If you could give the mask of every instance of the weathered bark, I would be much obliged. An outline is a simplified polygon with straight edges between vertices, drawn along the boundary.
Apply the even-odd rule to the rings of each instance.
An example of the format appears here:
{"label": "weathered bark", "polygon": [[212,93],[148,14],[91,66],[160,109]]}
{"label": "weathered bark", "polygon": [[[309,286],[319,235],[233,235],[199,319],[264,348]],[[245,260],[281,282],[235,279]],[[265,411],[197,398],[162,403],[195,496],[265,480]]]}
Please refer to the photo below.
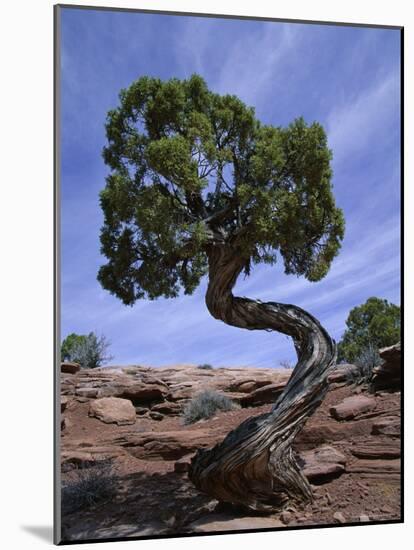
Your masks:
{"label": "weathered bark", "polygon": [[272,330],[284,333],[292,337],[298,357],[298,362],[286,387],[269,413],[248,419],[228,434],[224,440],[211,449],[200,449],[192,461],[189,475],[196,487],[220,501],[235,504],[254,511],[271,512],[280,510],[290,501],[312,501],[311,487],[299,468],[291,448],[294,438],[322,401],[328,388],[327,377],[336,360],[336,345],[326,331],[314,317],[300,308],[292,305],[233,297],[232,289],[245,263],[230,247],[214,245],[209,252],[209,284],[205,302],[212,315],[230,325],[251,330]]}

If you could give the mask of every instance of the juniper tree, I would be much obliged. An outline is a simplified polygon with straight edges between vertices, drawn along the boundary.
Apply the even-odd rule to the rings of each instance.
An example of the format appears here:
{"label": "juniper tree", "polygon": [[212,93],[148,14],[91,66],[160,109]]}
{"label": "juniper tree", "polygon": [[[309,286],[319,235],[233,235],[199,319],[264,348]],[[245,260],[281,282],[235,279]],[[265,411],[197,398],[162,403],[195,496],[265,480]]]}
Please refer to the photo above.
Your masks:
{"label": "juniper tree", "polygon": [[291,444],[297,432],[319,404],[327,387],[327,375],[336,358],[335,343],[314,317],[297,306],[271,302],[267,303],[233,296],[232,290],[240,273],[250,275],[252,265],[283,263],[285,273],[303,276],[310,281],[318,281],[326,275],[343,239],[344,222],[341,210],[336,207],[331,184],[331,155],[323,127],[316,122],[308,124],[300,117],[286,127],[263,124],[256,118],[254,110],[234,95],[220,95],[210,91],[200,76],[194,75],[186,80],[141,77],[119,93],[120,105],[108,113],[106,125],[107,144],[102,153],[110,171],[100,198],[104,219],[101,235],[101,250],[108,260],[99,270],[98,278],[103,287],[130,306],[140,299],[171,298],[194,292],[204,275],[208,275],[207,308],[214,317],[230,325],[251,330],[276,330],[292,337],[298,357],[298,362],[287,386],[270,413],[245,421],[212,449],[199,451],[193,460],[189,475],[198,488],[220,500],[263,511],[280,509],[290,499],[311,499],[311,489],[292,455]]}
{"label": "juniper tree", "polygon": [[346,320],[346,329],[338,346],[338,359],[343,361],[354,362],[363,354],[376,354],[379,361],[378,349],[382,347],[390,346],[397,343],[400,339],[400,332],[401,316],[400,307],[383,299],[376,297],[370,297],[365,303],[355,307],[351,310]]}

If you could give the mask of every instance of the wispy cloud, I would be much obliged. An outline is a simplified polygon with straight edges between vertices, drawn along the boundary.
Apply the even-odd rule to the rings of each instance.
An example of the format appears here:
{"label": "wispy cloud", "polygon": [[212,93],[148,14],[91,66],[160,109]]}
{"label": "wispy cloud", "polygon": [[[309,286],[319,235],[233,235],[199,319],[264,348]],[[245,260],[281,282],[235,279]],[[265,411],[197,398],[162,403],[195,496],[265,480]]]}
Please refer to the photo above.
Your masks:
{"label": "wispy cloud", "polygon": [[237,95],[250,105],[259,106],[270,91],[275,95],[279,93],[281,88],[285,85],[285,81],[282,77],[286,72],[290,59],[289,54],[300,47],[300,34],[297,27],[290,25],[279,26],[271,24],[263,24],[263,31],[259,36],[255,33],[242,36],[232,44],[230,51],[226,52],[218,80],[213,83],[219,93],[231,93]]}
{"label": "wispy cloud", "polygon": [[398,120],[399,108],[399,86],[400,78],[398,70],[394,70],[380,82],[375,82],[367,88],[348,97],[344,103],[335,107],[328,118],[328,142],[334,153],[334,161],[337,165],[356,154],[360,154],[382,145],[384,141],[395,140],[399,135],[399,128],[393,131],[389,128]]}

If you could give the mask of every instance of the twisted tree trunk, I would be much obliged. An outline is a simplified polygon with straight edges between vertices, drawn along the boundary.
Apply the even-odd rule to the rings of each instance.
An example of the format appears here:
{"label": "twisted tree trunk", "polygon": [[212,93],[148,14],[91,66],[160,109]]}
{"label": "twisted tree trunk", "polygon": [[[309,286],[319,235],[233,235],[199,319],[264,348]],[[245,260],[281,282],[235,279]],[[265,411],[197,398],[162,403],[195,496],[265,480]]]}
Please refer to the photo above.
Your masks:
{"label": "twisted tree trunk", "polygon": [[251,330],[273,330],[287,334],[293,338],[298,358],[297,364],[286,387],[269,413],[247,419],[227,435],[223,441],[211,449],[200,449],[192,460],[189,476],[196,487],[220,501],[235,504],[254,511],[267,512],[280,511],[289,501],[312,501],[311,487],[297,464],[291,448],[294,438],[322,401],[328,388],[327,377],[336,360],[336,345],[325,330],[313,316],[296,306],[271,302],[263,303],[259,301],[233,296],[232,289],[246,261],[227,245],[215,245],[209,251],[209,284],[205,302],[212,315],[230,325]]}

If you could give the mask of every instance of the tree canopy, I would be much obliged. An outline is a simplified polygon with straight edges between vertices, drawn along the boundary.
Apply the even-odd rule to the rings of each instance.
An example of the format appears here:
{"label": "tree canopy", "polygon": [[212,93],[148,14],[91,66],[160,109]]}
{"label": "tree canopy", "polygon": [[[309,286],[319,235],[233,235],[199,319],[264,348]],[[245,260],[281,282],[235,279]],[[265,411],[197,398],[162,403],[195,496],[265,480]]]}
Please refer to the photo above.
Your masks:
{"label": "tree canopy", "polygon": [[73,351],[80,346],[84,345],[87,340],[87,335],[79,335],[75,333],[71,333],[62,341],[61,348],[61,361],[69,361],[73,360]]}
{"label": "tree canopy", "polygon": [[331,183],[331,155],[323,127],[317,121],[309,125],[300,117],[285,128],[263,124],[255,117],[255,112],[234,95],[221,95],[211,92],[200,76],[194,75],[187,80],[172,79],[167,81],[148,77],[141,77],[119,93],[120,106],[108,112],[106,124],[107,144],[103,152],[105,162],[111,169],[99,199],[105,216],[101,233],[101,251],[109,261],[99,269],[98,278],[102,285],[126,304],[132,304],[139,298],[176,297],[181,287],[187,295],[193,292],[208,269],[208,249],[218,243],[230,246],[245,260],[245,272],[249,275],[251,265],[262,262],[273,264],[279,257],[283,260],[285,272],[304,276],[312,282],[324,277],[340,247],[344,231],[343,212],[335,206]]}
{"label": "tree canopy", "polygon": [[387,301],[388,300],[375,297],[371,297],[363,304],[352,309],[346,321],[347,328],[341,340],[338,345],[338,360],[343,361],[354,362],[360,357],[362,353],[371,348],[378,350],[379,348],[389,346],[397,343],[400,339],[400,307]]}

